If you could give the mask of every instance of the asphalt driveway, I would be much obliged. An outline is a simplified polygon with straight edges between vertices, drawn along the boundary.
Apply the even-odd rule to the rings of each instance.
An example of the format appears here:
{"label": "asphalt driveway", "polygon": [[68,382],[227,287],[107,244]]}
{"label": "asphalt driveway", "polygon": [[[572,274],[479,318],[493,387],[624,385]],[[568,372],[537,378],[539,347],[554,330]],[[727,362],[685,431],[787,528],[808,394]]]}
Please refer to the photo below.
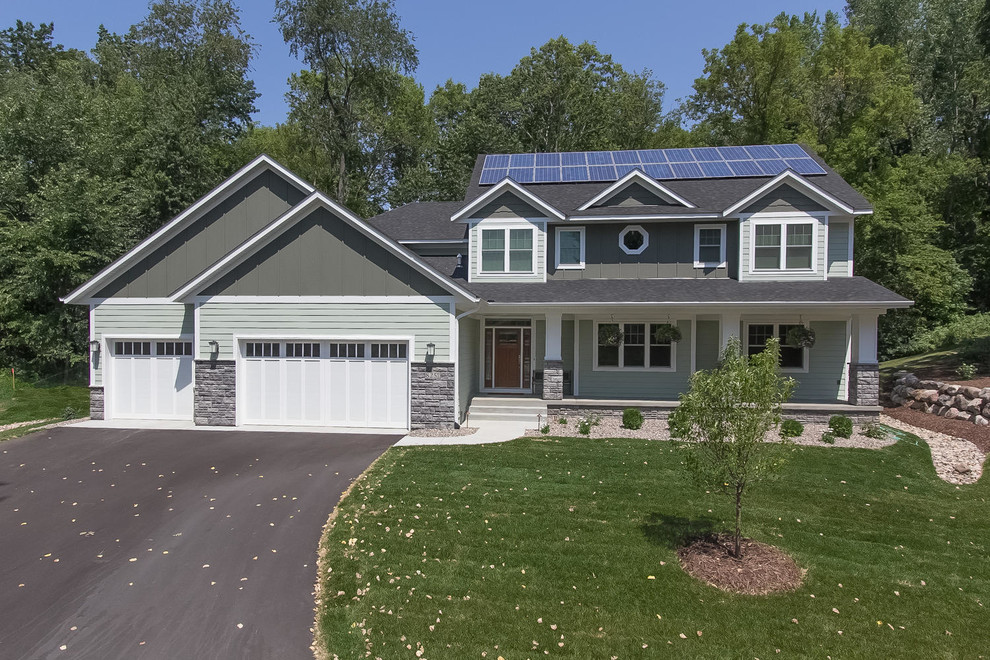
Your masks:
{"label": "asphalt driveway", "polygon": [[254,432],[114,430],[61,427],[0,444],[0,658],[286,658],[310,658],[316,551],[321,530],[343,489],[399,436]]}

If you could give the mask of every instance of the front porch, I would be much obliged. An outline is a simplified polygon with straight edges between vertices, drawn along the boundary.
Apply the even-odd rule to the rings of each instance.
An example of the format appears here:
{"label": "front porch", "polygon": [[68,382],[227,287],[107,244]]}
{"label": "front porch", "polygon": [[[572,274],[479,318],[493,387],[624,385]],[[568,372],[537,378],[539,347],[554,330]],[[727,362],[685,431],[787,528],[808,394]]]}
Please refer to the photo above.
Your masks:
{"label": "front porch", "polygon": [[[785,311],[751,305],[745,309],[670,309],[660,306],[615,306],[555,311],[552,307],[534,315],[531,308],[499,310],[499,314],[468,314],[459,320],[459,421],[463,423],[476,398],[502,396],[543,399],[549,414],[620,414],[625,407],[638,407],[647,417],[665,417],[687,388],[691,373],[716,366],[720,352],[733,336],[741,339],[743,350],[758,350],[769,336],[783,337],[791,326],[802,325],[815,331],[816,343],[808,349],[787,348],[782,371],[798,381],[798,388],[786,409],[788,416],[803,421],[820,421],[836,413],[863,419],[879,415],[876,328],[880,310],[845,311],[792,307]],[[660,341],[657,329],[667,325],[677,328],[677,340]],[[608,335],[618,335],[618,339],[607,343]]]}

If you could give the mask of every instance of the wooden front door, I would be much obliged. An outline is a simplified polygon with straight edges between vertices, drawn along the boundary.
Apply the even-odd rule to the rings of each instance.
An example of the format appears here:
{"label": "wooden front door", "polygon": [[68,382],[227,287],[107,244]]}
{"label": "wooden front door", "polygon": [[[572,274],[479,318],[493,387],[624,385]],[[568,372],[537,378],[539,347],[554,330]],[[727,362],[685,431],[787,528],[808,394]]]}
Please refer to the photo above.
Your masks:
{"label": "wooden front door", "polygon": [[522,331],[516,328],[508,329],[495,329],[494,364],[494,388],[509,388],[516,389],[522,387]]}

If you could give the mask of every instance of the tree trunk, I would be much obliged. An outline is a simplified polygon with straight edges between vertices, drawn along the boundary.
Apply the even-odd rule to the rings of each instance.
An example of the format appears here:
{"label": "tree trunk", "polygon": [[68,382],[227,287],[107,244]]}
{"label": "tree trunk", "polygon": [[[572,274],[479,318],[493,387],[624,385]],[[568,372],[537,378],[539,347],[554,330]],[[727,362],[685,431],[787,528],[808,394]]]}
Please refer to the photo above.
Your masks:
{"label": "tree trunk", "polygon": [[734,551],[733,555],[738,559],[741,555],[741,517],[743,488],[740,486],[736,486],[736,506],[734,542]]}
{"label": "tree trunk", "polygon": [[342,205],[346,205],[347,200],[345,199],[346,191],[346,157],[342,150],[339,156],[338,171],[337,198],[337,202]]}

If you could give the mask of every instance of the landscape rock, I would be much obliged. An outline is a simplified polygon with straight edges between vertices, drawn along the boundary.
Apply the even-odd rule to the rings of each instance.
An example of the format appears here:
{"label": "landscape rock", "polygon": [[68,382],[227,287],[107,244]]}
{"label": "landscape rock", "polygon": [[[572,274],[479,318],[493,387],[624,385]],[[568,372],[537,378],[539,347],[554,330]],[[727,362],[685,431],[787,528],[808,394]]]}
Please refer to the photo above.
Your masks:
{"label": "landscape rock", "polygon": [[975,415],[972,421],[976,424],[980,426],[986,426],[990,425],[990,421],[985,417],[981,415]]}
{"label": "landscape rock", "polygon": [[970,386],[966,386],[961,389],[961,393],[968,398],[973,399],[977,398],[981,396],[981,390],[978,388]]}
{"label": "landscape rock", "polygon": [[898,371],[890,397],[895,404],[954,420],[969,421],[982,426],[990,425],[990,387],[983,388],[947,383],[931,380],[920,380],[912,374]]}
{"label": "landscape rock", "polygon": [[938,389],[945,394],[950,396],[954,396],[959,393],[960,387],[956,385],[946,385]]}
{"label": "landscape rock", "polygon": [[966,411],[971,413],[975,415],[979,415],[981,413],[982,407],[984,404],[984,400],[978,398],[970,401],[968,406],[965,407]]}
{"label": "landscape rock", "polygon": [[969,466],[959,463],[955,463],[953,468],[957,473],[962,474],[967,474],[972,471]]}
{"label": "landscape rock", "polygon": [[931,389],[938,390],[942,383],[932,380],[924,380],[919,382],[918,387],[925,389]]}

